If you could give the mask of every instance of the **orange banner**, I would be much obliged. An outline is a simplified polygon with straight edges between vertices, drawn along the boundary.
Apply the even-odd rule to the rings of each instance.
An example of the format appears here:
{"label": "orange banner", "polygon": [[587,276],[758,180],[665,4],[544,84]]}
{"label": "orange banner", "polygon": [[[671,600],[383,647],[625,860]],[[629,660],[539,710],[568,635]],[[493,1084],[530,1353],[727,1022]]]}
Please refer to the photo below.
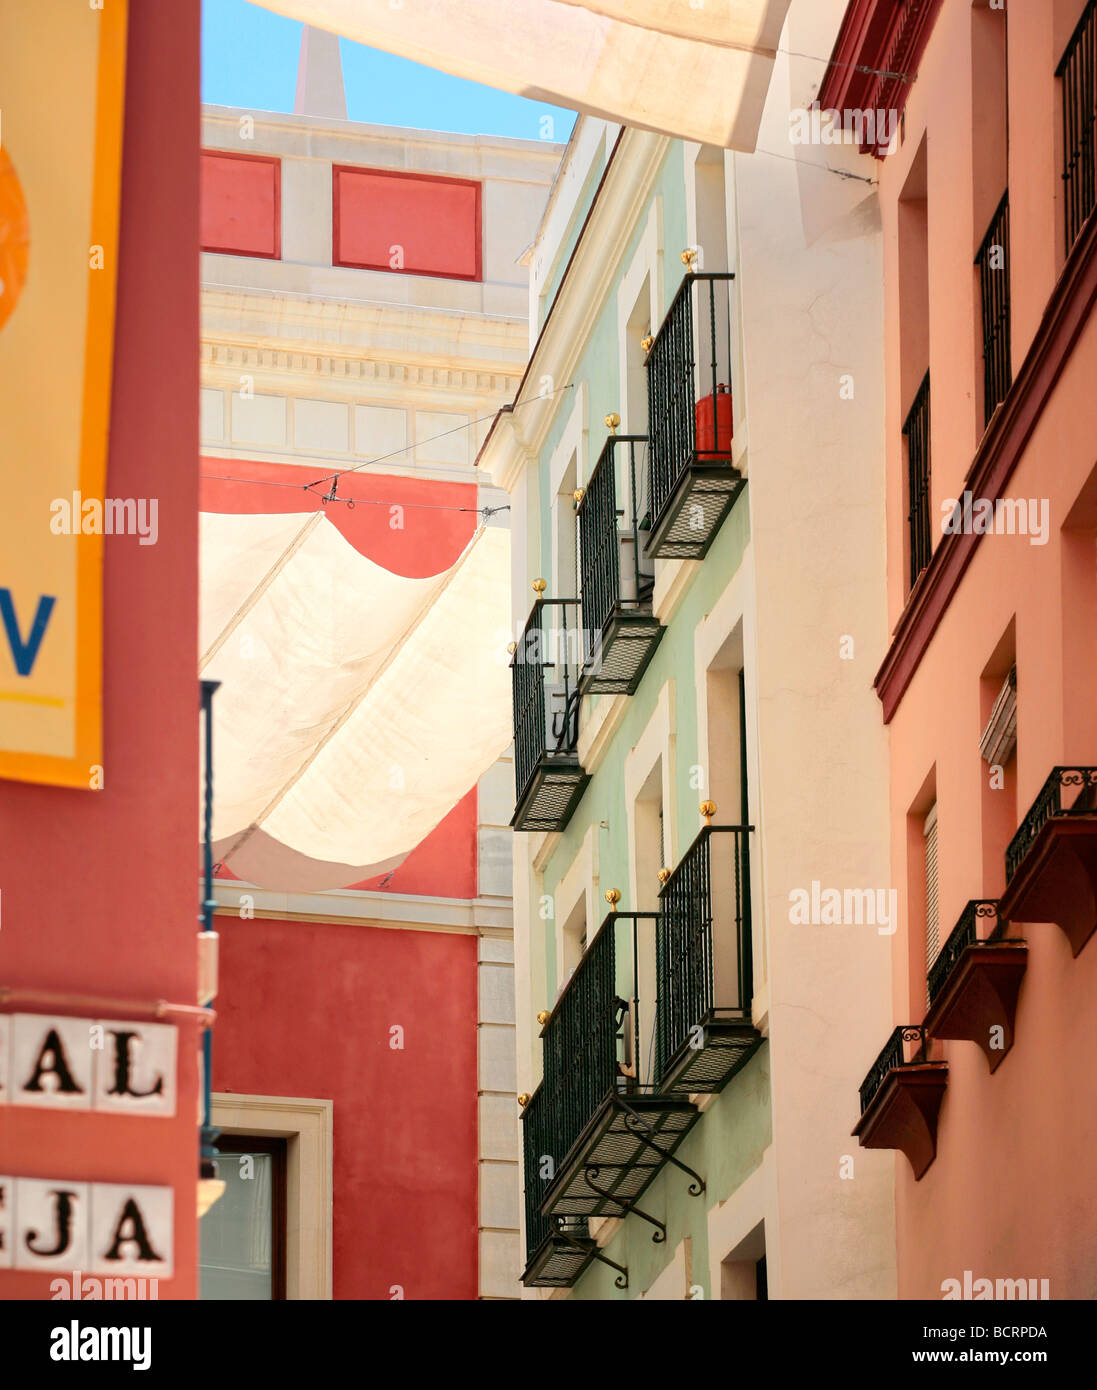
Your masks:
{"label": "orange banner", "polygon": [[127,0],[5,0],[0,9],[0,508],[0,777],[90,788],[101,785],[102,691],[102,526],[83,525],[85,505],[102,506],[106,484],[120,206]]}

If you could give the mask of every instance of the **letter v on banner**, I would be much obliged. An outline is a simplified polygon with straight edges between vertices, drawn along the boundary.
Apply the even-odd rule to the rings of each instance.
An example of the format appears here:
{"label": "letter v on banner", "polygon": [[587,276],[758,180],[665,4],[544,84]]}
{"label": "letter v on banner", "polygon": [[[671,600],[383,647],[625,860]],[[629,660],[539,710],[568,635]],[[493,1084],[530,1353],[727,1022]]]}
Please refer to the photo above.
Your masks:
{"label": "letter v on banner", "polygon": [[[79,527],[51,527],[53,504],[76,493],[102,499],[106,485],[120,209],[127,0],[93,8],[84,0],[49,0],[55,23],[28,23],[26,6],[0,5],[0,91],[3,97],[3,144],[0,150],[0,246],[6,250],[0,284],[0,414],[5,426],[0,463],[0,777],[89,788],[89,770],[102,760],[102,535],[84,535]],[[94,114],[94,140],[73,140],[73,112]],[[93,269],[88,254],[93,244],[104,252]]]}

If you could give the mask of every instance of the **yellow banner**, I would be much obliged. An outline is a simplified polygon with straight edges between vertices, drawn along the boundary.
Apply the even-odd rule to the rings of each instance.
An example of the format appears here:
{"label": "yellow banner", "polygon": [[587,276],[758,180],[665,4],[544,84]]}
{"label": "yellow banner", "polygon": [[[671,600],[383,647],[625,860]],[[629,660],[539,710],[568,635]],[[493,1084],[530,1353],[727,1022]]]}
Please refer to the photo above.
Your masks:
{"label": "yellow banner", "polygon": [[102,525],[83,525],[84,498],[101,508],[106,485],[120,204],[127,0],[4,0],[0,7],[0,777],[89,788],[100,784],[102,705]]}

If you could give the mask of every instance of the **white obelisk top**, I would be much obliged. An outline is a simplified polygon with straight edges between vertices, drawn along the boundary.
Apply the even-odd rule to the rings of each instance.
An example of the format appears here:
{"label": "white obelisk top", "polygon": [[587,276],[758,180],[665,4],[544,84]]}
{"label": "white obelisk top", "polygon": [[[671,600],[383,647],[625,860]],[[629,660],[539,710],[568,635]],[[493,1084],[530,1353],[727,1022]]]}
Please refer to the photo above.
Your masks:
{"label": "white obelisk top", "polygon": [[294,110],[295,114],[342,120],[347,119],[347,112],[338,35],[306,24],[303,29]]}

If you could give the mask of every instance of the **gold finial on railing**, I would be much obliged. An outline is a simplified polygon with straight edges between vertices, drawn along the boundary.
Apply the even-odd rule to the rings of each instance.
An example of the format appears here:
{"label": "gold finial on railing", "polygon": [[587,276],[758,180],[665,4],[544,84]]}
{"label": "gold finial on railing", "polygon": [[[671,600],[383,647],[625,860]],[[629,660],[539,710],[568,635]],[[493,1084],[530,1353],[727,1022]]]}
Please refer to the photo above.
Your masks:
{"label": "gold finial on railing", "polygon": [[585,493],[585,488],[580,487],[575,489],[572,494],[574,503],[577,507],[581,503]]}
{"label": "gold finial on railing", "polygon": [[611,433],[615,435],[617,429],[621,424],[620,415],[616,412],[611,412],[604,417],[604,423]]}
{"label": "gold finial on railing", "polygon": [[538,1024],[542,1026],[547,1022],[550,1016],[550,1011],[546,1010],[538,1011],[537,1018]]}
{"label": "gold finial on railing", "polygon": [[664,867],[658,871],[658,879],[661,885],[665,886],[671,875],[670,868]]}
{"label": "gold finial on railing", "polygon": [[547,588],[547,581],[543,578],[538,578],[533,581],[532,586],[533,590],[537,593],[539,597],[544,594]]}
{"label": "gold finial on railing", "polygon": [[700,803],[699,809],[701,814],[705,819],[706,825],[711,825],[712,819],[716,813],[716,805],[714,801],[710,800],[705,800]]}
{"label": "gold finial on railing", "polygon": [[531,1098],[530,1093],[520,1093],[517,1097],[518,1103],[523,1109],[527,1106]]}
{"label": "gold finial on railing", "polygon": [[641,348],[645,353],[650,352],[655,340],[654,335],[648,333],[641,341]]}
{"label": "gold finial on railing", "polygon": [[621,891],[615,888],[611,888],[605,891],[605,900],[610,906],[612,912],[616,911],[617,904],[621,898]]}
{"label": "gold finial on railing", "polygon": [[514,655],[519,644],[515,641],[511,641],[508,645],[507,649],[509,654]]}
{"label": "gold finial on railing", "polygon": [[682,251],[679,258],[691,274],[693,270],[693,264],[698,258],[698,248],[690,247]]}

